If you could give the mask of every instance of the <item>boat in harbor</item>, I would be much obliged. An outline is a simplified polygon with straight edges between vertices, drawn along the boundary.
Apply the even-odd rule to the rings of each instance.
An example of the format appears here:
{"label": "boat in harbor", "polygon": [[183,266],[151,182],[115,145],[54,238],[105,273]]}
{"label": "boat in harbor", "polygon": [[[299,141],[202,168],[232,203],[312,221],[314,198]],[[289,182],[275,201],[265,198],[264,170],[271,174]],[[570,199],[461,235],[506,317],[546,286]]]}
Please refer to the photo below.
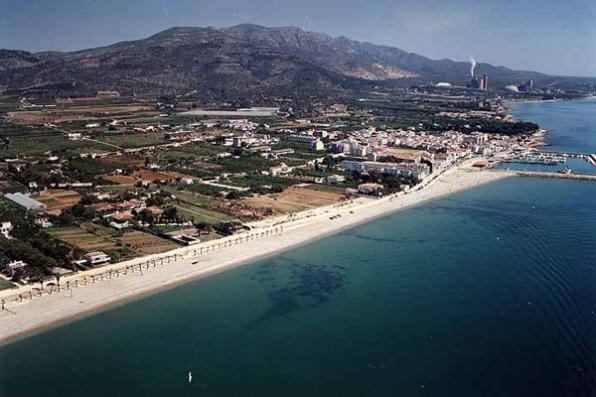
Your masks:
{"label": "boat in harbor", "polygon": [[572,170],[570,168],[566,167],[558,171],[557,172],[557,173],[562,174],[563,174],[567,175],[572,173]]}

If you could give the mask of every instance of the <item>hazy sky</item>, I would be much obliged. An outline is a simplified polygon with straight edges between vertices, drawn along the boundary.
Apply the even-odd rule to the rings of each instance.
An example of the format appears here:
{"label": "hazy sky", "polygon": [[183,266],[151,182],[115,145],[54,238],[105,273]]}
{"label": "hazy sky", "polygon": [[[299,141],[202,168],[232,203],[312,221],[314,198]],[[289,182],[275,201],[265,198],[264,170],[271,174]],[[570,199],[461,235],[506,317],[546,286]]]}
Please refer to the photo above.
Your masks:
{"label": "hazy sky", "polygon": [[0,48],[23,49],[31,51],[52,50],[74,50],[110,44],[118,41],[142,38],[173,26],[229,26],[247,22],[269,26],[295,26],[336,36],[342,35],[353,39],[394,46],[433,58],[449,58],[464,61],[473,55],[478,61],[556,74],[596,76],[596,0],[475,0],[368,0],[83,0],[0,0]]}

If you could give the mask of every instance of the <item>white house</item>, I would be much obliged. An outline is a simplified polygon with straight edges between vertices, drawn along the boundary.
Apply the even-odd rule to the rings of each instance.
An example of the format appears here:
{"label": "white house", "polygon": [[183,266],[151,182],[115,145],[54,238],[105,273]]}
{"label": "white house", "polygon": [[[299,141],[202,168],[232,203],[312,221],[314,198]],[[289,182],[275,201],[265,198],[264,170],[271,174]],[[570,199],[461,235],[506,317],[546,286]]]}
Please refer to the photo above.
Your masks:
{"label": "white house", "polygon": [[323,142],[321,140],[317,139],[316,141],[311,142],[310,146],[312,151],[321,151],[325,150],[325,146]]}
{"label": "white house", "polygon": [[293,170],[293,168],[284,163],[282,163],[278,166],[272,167],[269,168],[269,172],[271,176],[275,177],[290,174]]}
{"label": "white house", "polygon": [[84,259],[88,265],[96,265],[103,264],[111,262],[111,257],[103,252],[101,251],[95,251],[84,255]]}
{"label": "white house", "polygon": [[13,261],[4,265],[3,270],[4,273],[9,277],[14,277],[14,274],[16,270],[21,269],[27,266],[27,263],[26,263],[22,261]]}
{"label": "white house", "polygon": [[4,236],[4,238],[9,239],[11,239],[10,232],[12,231],[13,227],[12,223],[9,221],[7,222],[1,222],[0,227],[0,234]]}
{"label": "white house", "polygon": [[189,177],[181,177],[180,180],[180,184],[187,185],[192,185],[194,182],[193,178]]}
{"label": "white house", "polygon": [[74,140],[78,140],[82,138],[82,134],[80,133],[65,133],[65,135],[64,135],[66,139],[76,141]]}
{"label": "white house", "polygon": [[362,194],[373,194],[377,192],[378,191],[383,189],[383,185],[375,183],[366,183],[358,185],[358,192]]}
{"label": "white house", "polygon": [[345,181],[345,177],[343,175],[339,175],[335,174],[327,177],[327,183],[334,185]]}

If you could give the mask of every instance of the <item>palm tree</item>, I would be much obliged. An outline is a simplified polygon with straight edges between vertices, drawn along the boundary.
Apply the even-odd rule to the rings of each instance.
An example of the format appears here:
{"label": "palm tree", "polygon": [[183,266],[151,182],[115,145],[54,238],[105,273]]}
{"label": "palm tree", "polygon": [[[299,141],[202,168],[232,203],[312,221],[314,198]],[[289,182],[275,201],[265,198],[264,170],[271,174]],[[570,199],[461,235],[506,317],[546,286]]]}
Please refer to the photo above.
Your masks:
{"label": "palm tree", "polygon": [[58,286],[58,290],[60,290],[60,280],[62,276],[61,274],[57,273],[55,273],[54,276],[56,280],[56,285]]}

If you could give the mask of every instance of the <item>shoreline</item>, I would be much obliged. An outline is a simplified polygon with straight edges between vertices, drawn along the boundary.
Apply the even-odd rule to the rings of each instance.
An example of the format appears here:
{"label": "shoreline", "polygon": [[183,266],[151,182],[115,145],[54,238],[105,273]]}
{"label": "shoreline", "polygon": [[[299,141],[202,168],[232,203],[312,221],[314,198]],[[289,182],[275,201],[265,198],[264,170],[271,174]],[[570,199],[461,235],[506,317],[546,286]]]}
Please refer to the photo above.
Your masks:
{"label": "shoreline", "polygon": [[[5,311],[0,312],[0,346],[7,344],[61,325],[65,325],[84,317],[163,291],[292,249],[360,225],[439,198],[512,176],[512,172],[479,170],[472,168],[473,159],[442,173],[423,188],[398,197],[378,199],[365,199],[356,205],[319,210],[316,215],[306,217],[284,227],[283,233],[227,247],[197,256],[182,257],[173,263],[149,269],[144,272],[118,277],[69,290],[63,290],[28,301],[7,303]],[[225,254],[226,260],[220,260]],[[192,251],[192,246],[187,249]]]}

